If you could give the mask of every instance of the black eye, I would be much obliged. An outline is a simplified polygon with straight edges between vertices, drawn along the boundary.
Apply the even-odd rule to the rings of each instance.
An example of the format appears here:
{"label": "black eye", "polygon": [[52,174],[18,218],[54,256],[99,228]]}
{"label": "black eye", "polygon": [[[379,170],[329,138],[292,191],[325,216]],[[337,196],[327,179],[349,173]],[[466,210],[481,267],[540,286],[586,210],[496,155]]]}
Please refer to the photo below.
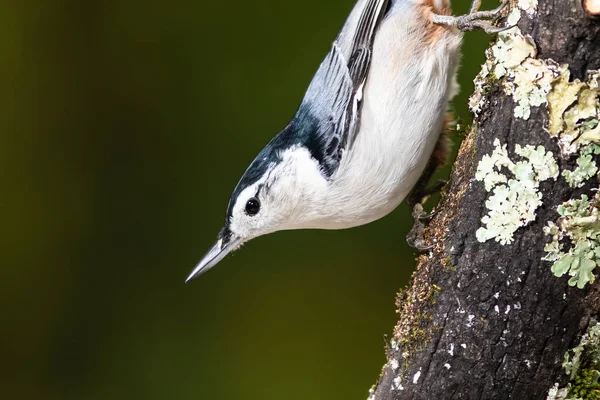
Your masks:
{"label": "black eye", "polygon": [[257,214],[260,210],[260,203],[258,199],[256,198],[252,198],[247,201],[245,208],[245,212],[250,216],[253,216]]}

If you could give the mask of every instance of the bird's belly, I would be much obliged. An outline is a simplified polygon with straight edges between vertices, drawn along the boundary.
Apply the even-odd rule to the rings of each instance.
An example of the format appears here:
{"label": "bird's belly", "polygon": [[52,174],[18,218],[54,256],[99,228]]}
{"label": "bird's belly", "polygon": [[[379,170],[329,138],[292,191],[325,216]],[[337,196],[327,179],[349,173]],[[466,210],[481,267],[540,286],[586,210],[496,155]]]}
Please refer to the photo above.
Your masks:
{"label": "bird's belly", "polygon": [[[374,221],[393,211],[408,194],[424,170],[443,127],[448,101],[454,95],[455,75],[461,37],[459,33],[445,28],[435,38],[427,37],[423,20],[402,11],[387,17],[381,27],[374,45],[372,62],[364,91],[359,132],[351,148],[343,158],[337,174],[332,178],[332,185],[336,185],[337,198],[329,211],[338,216],[328,221],[328,228],[337,229],[360,225]],[[412,29],[424,29],[423,35],[407,34]],[[417,40],[409,41],[408,36]]]}

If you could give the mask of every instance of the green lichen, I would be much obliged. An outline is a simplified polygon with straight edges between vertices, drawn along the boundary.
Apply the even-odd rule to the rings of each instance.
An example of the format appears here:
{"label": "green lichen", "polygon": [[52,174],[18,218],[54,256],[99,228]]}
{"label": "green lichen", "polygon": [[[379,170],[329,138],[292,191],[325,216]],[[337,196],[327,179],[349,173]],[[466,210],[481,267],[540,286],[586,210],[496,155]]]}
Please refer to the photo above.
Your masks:
{"label": "green lichen", "polygon": [[600,117],[600,104],[599,71],[590,71],[587,82],[582,82],[578,79],[571,81],[569,72],[566,66],[560,66],[560,73],[553,83],[553,90],[548,96],[549,123],[548,130],[551,135],[558,138],[563,155],[574,154],[581,148],[591,143],[600,143],[600,125],[598,121]]}
{"label": "green lichen", "polygon": [[[508,75],[513,76],[513,70],[519,66],[526,58],[535,56],[536,50],[530,40],[521,35],[519,30],[515,27],[503,32],[499,34],[497,42],[491,47],[492,67],[490,70],[498,79]],[[512,25],[516,25],[519,21],[521,17],[520,9],[514,8],[509,15],[507,19],[507,24]]]}
{"label": "green lichen", "polygon": [[504,245],[512,243],[514,239],[513,234],[519,228],[535,220],[537,208],[542,205],[542,195],[539,189],[540,182],[550,179],[557,179],[559,169],[552,153],[546,151],[543,146],[536,147],[528,145],[523,147],[517,144],[515,148],[515,154],[521,157],[521,161],[513,162],[509,157],[506,145],[501,145],[497,138],[494,142],[495,150],[489,155],[484,155],[478,165],[475,177],[478,181],[483,181],[486,191],[493,193],[486,202],[487,214],[481,219],[484,226],[478,229],[476,233],[477,239],[481,242],[494,239]]}
{"label": "green lichen", "polygon": [[562,365],[566,373],[569,377],[569,382],[567,387],[560,389],[556,383],[548,394],[548,399],[553,400],[600,400],[600,323],[592,321],[589,329],[582,337],[579,345],[565,353],[564,360]]}
{"label": "green lichen", "polygon": [[[594,150],[590,151],[582,151],[579,157],[576,161],[577,165],[576,169],[572,171],[568,170],[563,170],[561,175],[565,178],[570,187],[577,188],[582,187],[585,183],[585,182],[598,173],[598,169],[591,153],[597,154]],[[598,145],[593,147],[598,148]]]}
{"label": "green lichen", "polygon": [[[485,95],[485,88],[489,86],[490,78],[502,79],[501,86],[505,94],[511,96],[516,104],[514,111],[515,117],[527,120],[530,116],[532,107],[539,107],[547,102],[547,95],[552,89],[552,83],[556,76],[553,66],[535,58],[537,54],[537,50],[532,38],[524,34],[515,26],[499,34],[496,43],[486,52],[487,60],[475,81],[475,91],[470,100],[470,106],[475,115],[479,113],[486,102]],[[537,0],[520,0],[517,7],[513,8],[507,19],[507,24],[516,25],[522,17],[522,11],[530,15],[536,14]]]}
{"label": "green lichen", "polygon": [[[546,105],[548,112],[548,123],[547,130],[551,136],[556,138],[564,159],[576,153],[577,157],[575,170],[562,170],[562,175],[571,187],[579,188],[598,174],[599,169],[593,156],[598,154],[600,142],[600,71],[590,71],[586,80],[571,80],[568,65],[560,65],[553,61],[537,59],[537,49],[532,39],[521,32],[517,26],[499,34],[496,43],[486,52],[487,60],[475,81],[475,91],[470,100],[470,106],[476,117],[487,103],[484,89],[489,86],[490,77],[494,75],[505,94],[510,95],[515,103],[513,113],[516,118],[528,120],[533,108]],[[535,211],[541,204],[541,194],[538,189],[543,178],[529,161],[515,163],[509,159],[506,149],[497,147],[493,154],[484,156],[479,164],[476,178],[485,183],[486,190],[492,193],[485,205],[490,212],[481,220],[484,226],[476,232],[479,241],[484,242],[492,238],[504,245],[513,242],[513,234],[518,228],[526,225],[535,219]],[[582,287],[595,278],[591,271],[595,268],[597,242],[591,230],[595,229],[595,224],[588,224],[584,233],[581,227],[575,228],[574,216],[561,215],[562,226],[547,227],[548,233],[559,238],[546,246],[547,255],[545,259],[553,261],[552,271],[558,276],[571,274],[570,284]],[[537,0],[519,0],[508,17],[509,24],[514,25],[525,15],[533,16],[536,12]],[[589,218],[595,218],[595,206],[591,205]],[[557,170],[556,163],[552,157],[552,169]],[[506,169],[514,176],[507,176]],[[557,230],[560,234],[549,233]],[[581,222],[581,218],[577,217],[577,223]]]}
{"label": "green lichen", "polygon": [[532,107],[540,107],[547,102],[547,96],[551,89],[551,85],[554,75],[552,70],[549,65],[537,59],[529,58],[522,63],[515,71],[514,80],[506,82],[505,86],[505,90],[512,93],[513,99],[517,104],[514,110],[515,117],[526,120],[530,117]]}
{"label": "green lichen", "polygon": [[[561,174],[571,188],[582,188],[589,180],[598,174],[598,168],[594,156],[600,154],[600,100],[599,75],[597,71],[590,74],[586,83],[579,80],[570,81],[570,74],[567,68],[562,66],[558,77],[553,83],[553,90],[548,96],[549,125],[548,132],[557,139],[563,156],[578,154],[575,170],[563,170]],[[547,254],[544,259],[553,262],[552,271],[557,276],[570,275],[569,284],[581,288],[595,280],[594,270],[600,261],[600,224],[598,220],[598,194],[591,202],[585,194],[579,199],[570,199],[557,208],[560,217],[556,223],[549,222],[544,231],[553,237],[553,241],[545,246]]]}
{"label": "green lichen", "polygon": [[572,380],[577,376],[577,375],[581,367],[591,368],[593,369],[600,370],[600,323],[596,321],[592,321],[588,330],[582,337],[579,344],[574,348],[565,353],[563,367]]}
{"label": "green lichen", "polygon": [[[537,49],[531,37],[523,34],[517,26],[500,33],[495,43],[486,52],[487,59],[475,81],[475,90],[468,103],[476,117],[487,103],[486,90],[490,85],[492,80],[500,79],[504,93],[512,97],[515,103],[514,116],[521,119],[529,119],[533,107],[539,107],[546,104],[549,111],[549,133],[559,138],[563,154],[574,154],[581,145],[595,142],[600,144],[600,124],[598,124],[600,106],[599,99],[600,91],[598,81],[599,71],[591,71],[586,82],[575,80],[571,81],[568,66],[560,65],[553,61],[536,59]],[[507,19],[508,25],[516,25],[525,13],[532,17],[536,12],[537,0],[519,0],[516,7],[512,9]]]}
{"label": "green lichen", "polygon": [[[556,223],[549,221],[544,229],[545,234],[552,236],[552,241],[543,248],[548,254],[542,259],[553,262],[552,271],[558,278],[566,274],[572,277],[568,280],[569,285],[584,288],[587,283],[593,283],[595,279],[594,270],[600,261],[600,211],[598,207],[598,194],[591,202],[585,193],[580,199],[572,199],[564,203],[557,208],[560,217]],[[566,242],[570,243],[569,247]]]}

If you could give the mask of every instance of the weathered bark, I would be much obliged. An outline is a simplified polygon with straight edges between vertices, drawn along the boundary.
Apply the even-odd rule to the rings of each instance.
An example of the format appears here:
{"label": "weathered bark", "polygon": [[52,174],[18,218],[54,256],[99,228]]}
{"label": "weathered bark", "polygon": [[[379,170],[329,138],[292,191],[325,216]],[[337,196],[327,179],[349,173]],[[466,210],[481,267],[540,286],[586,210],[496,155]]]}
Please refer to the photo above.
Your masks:
{"label": "weathered bark", "polygon": [[[438,212],[427,230],[427,239],[436,243],[431,252],[421,255],[409,288],[399,294],[398,301],[400,319],[395,330],[394,343],[388,350],[388,361],[370,398],[377,399],[545,399],[549,389],[556,382],[565,385],[567,377],[561,366],[565,352],[575,346],[592,318],[598,318],[600,310],[600,281],[581,289],[567,285],[568,277],[557,278],[552,274],[550,262],[541,260],[545,256],[544,245],[550,241],[543,231],[546,221],[557,221],[557,206],[586,192],[592,198],[599,183],[593,178],[581,188],[573,189],[561,178],[540,182],[543,204],[537,211],[536,220],[516,231],[513,243],[503,245],[493,240],[480,243],[475,236],[487,211],[485,203],[490,194],[474,177],[479,161],[494,150],[494,140],[499,138],[513,156],[515,144],[541,146],[553,153],[560,168],[573,169],[574,157],[562,157],[556,139],[547,134],[548,111],[546,106],[532,107],[529,120],[514,117],[515,101],[493,82],[485,95],[488,101],[474,122],[474,127],[463,142],[449,182],[437,208]],[[585,79],[589,70],[600,69],[600,22],[586,15],[578,0],[539,0],[537,15],[523,14],[518,26],[523,33],[531,35],[538,50],[536,58],[568,65],[572,78]]]}

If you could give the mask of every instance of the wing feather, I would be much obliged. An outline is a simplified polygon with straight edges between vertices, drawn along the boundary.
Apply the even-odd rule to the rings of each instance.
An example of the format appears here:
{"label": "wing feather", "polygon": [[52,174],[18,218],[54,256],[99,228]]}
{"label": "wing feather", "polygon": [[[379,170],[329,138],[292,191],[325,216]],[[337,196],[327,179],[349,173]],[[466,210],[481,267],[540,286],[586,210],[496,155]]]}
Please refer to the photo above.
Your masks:
{"label": "wing feather", "polygon": [[[367,0],[358,3],[357,8],[362,2],[364,5],[353,30],[347,29],[348,21],[312,80],[296,116],[288,128],[293,130],[293,134],[304,137],[304,143],[320,163],[325,174],[330,177],[338,166],[344,151],[350,148],[354,140],[359,123],[363,87],[366,81],[370,65],[374,37],[378,27],[384,17],[390,0]],[[342,45],[350,51],[346,56],[342,50]]]}

